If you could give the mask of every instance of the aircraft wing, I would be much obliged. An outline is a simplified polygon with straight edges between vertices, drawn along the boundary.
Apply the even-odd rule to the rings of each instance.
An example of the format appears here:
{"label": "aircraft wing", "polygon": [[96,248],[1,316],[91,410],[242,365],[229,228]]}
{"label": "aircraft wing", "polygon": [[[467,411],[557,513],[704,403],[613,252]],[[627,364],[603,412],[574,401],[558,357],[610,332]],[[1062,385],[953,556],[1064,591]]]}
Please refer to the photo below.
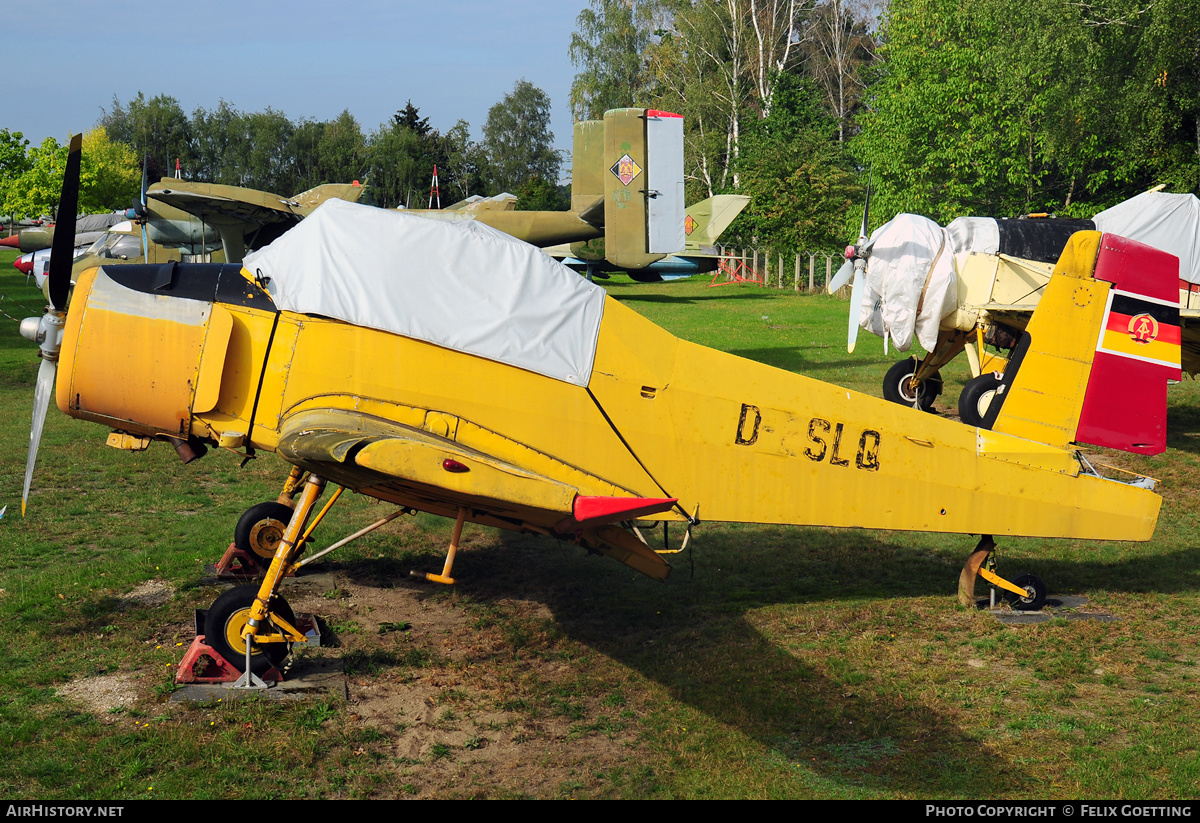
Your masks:
{"label": "aircraft wing", "polygon": [[260,225],[281,222],[294,222],[312,211],[296,200],[284,198],[271,193],[231,186],[199,183],[168,178],[149,187],[147,197],[186,212],[208,223],[235,222]]}
{"label": "aircraft wing", "polygon": [[[285,459],[348,488],[403,505],[453,517],[462,507],[471,511],[471,521],[509,528],[524,528],[579,541],[657,579],[664,579],[671,568],[662,558],[613,524],[666,511],[678,501],[672,498],[652,499],[620,494],[587,494],[588,490],[466,446],[422,428],[404,425],[355,412],[335,409],[319,409],[295,413],[283,424],[277,451]],[[437,420],[425,424],[436,429]]]}

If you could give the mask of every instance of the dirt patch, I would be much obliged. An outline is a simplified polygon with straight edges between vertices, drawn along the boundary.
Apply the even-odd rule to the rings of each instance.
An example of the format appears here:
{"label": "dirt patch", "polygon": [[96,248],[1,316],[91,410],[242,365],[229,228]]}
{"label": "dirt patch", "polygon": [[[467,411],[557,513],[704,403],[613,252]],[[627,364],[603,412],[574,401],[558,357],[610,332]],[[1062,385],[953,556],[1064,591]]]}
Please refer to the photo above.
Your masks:
{"label": "dirt patch", "polygon": [[162,580],[152,579],[141,584],[122,598],[131,605],[135,604],[139,606],[157,606],[168,602],[174,595],[174,589],[167,582]]}
{"label": "dirt patch", "polygon": [[637,714],[625,706],[605,704],[591,689],[580,689],[579,651],[571,641],[554,636],[552,613],[544,603],[507,597],[481,605],[465,601],[453,591],[405,581],[394,588],[380,588],[357,573],[337,572],[290,581],[284,588],[295,611],[316,613],[333,633],[337,647],[304,651],[295,670],[303,672],[305,658],[340,657],[345,661],[349,723],[368,730],[396,766],[396,787],[408,796],[553,797],[594,794],[604,774],[627,763],[638,742]]}
{"label": "dirt patch", "polygon": [[57,690],[59,695],[82,704],[101,720],[110,721],[115,719],[113,713],[115,709],[132,707],[145,697],[137,676],[129,673],[117,673],[89,678],[68,683]]}

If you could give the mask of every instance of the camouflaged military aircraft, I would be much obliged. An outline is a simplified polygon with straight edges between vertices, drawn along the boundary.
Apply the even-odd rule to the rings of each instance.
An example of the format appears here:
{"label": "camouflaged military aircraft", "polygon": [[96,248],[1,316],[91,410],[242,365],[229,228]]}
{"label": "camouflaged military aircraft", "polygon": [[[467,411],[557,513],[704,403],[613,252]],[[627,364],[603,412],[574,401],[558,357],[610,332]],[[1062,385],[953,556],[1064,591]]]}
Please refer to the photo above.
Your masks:
{"label": "camouflaged military aircraft", "polygon": [[538,247],[604,239],[602,259],[612,268],[640,270],[686,248],[685,231],[682,116],[668,112],[632,108],[607,111],[602,120],[576,122],[573,135],[571,207],[569,211],[515,211],[515,199],[511,195],[465,202],[442,210],[406,210],[410,213],[455,222],[477,221]]}
{"label": "camouflaged military aircraft", "polygon": [[[1009,371],[1010,387],[987,428],[969,426],[679,340],[535,249],[477,222],[443,222],[331,200],[269,246],[234,265],[97,266],[82,273],[72,295],[66,255],[52,258],[47,314],[22,321],[22,334],[41,345],[25,499],[51,392],[63,413],[111,428],[110,445],[135,450],[166,440],[189,460],[207,445],[247,455],[272,450],[294,466],[282,496],[291,502],[261,584],[233,587],[208,609],[204,642],[251,678],[281,663],[302,635],[280,589],[286,570],[298,568],[312,529],[346,488],[394,504],[398,510],[358,533],[416,509],[456,520],[443,570],[418,576],[448,584],[464,522],[542,534],[615,558],[658,580],[671,568],[630,526],[638,518],[680,522],[688,530],[706,520],[982,534],[960,576],[960,600],[972,604],[977,574],[1011,594],[1018,607],[1040,608],[1046,589],[1035,577],[1005,578],[986,565],[997,535],[1140,541],[1152,537],[1161,502],[1149,478],[1105,477],[1082,456],[1076,442],[1138,449],[1165,408],[1166,380],[1146,362],[1104,352],[1116,312],[1134,311],[1176,280],[1170,257],[1117,237],[1082,231],[1067,244]],[[73,140],[62,202],[72,212],[79,167],[79,140]],[[1107,402],[1115,392],[1138,396],[1114,414]],[[340,488],[319,512],[317,503],[330,482]],[[256,505],[242,517],[252,526],[263,516]],[[739,493],[769,487],[774,495]]]}

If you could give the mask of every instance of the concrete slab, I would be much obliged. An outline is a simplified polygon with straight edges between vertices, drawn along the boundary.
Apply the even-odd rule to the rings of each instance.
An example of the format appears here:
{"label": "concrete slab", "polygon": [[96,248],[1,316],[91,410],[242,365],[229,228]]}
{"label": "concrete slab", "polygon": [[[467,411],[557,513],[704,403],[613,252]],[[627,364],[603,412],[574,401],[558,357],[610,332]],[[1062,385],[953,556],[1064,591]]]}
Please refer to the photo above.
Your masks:
{"label": "concrete slab", "polygon": [[182,686],[171,695],[169,702],[173,704],[238,700],[248,698],[275,700],[298,700],[331,693],[344,698],[348,698],[348,690],[340,659],[314,659],[302,661],[287,674],[283,682],[272,684],[265,690],[251,690],[231,689],[228,684],[190,684]]}
{"label": "concrete slab", "polygon": [[1013,610],[1008,604],[1002,603],[993,608],[988,598],[977,598],[976,605],[980,610],[987,611],[1004,625],[1031,625],[1045,622],[1056,618],[1070,620],[1091,620],[1103,622],[1114,622],[1121,619],[1103,610],[1087,607],[1087,598],[1080,596],[1048,596],[1043,610],[1030,612]]}

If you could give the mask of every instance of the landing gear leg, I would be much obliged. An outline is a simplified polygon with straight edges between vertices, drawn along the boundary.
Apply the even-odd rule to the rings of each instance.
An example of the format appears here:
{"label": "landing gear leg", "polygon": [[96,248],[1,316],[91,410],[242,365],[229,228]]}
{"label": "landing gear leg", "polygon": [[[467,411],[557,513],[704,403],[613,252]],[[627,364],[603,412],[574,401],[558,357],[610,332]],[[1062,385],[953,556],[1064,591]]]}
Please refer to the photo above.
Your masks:
{"label": "landing gear leg", "polygon": [[[276,607],[272,610],[271,601],[277,598],[278,588],[287,570],[298,555],[303,542],[305,526],[326,484],[325,479],[311,474],[304,485],[299,503],[284,532],[262,582],[248,607],[240,610],[240,644],[232,637],[230,645],[244,652],[246,659],[238,659],[241,655],[227,661],[250,675],[253,667],[249,663],[252,651],[258,652],[261,647],[265,658],[281,658],[272,646],[280,643],[285,650],[286,644],[303,641],[305,636],[294,626],[294,619],[285,601],[279,598]],[[253,676],[247,676],[238,681],[236,688],[262,688],[262,682]],[[335,501],[331,500],[318,516],[318,521]],[[223,599],[218,597],[213,610]]]}
{"label": "landing gear leg", "polygon": [[996,546],[991,535],[982,535],[975,549],[969,557],[960,574],[958,596],[959,604],[970,609],[975,606],[974,590],[976,577],[981,576],[994,586],[1002,589],[1002,596],[1012,604],[1012,608],[1019,611],[1038,611],[1046,604],[1046,587],[1040,579],[1030,574],[1017,575],[1011,582],[997,574],[990,557]]}

